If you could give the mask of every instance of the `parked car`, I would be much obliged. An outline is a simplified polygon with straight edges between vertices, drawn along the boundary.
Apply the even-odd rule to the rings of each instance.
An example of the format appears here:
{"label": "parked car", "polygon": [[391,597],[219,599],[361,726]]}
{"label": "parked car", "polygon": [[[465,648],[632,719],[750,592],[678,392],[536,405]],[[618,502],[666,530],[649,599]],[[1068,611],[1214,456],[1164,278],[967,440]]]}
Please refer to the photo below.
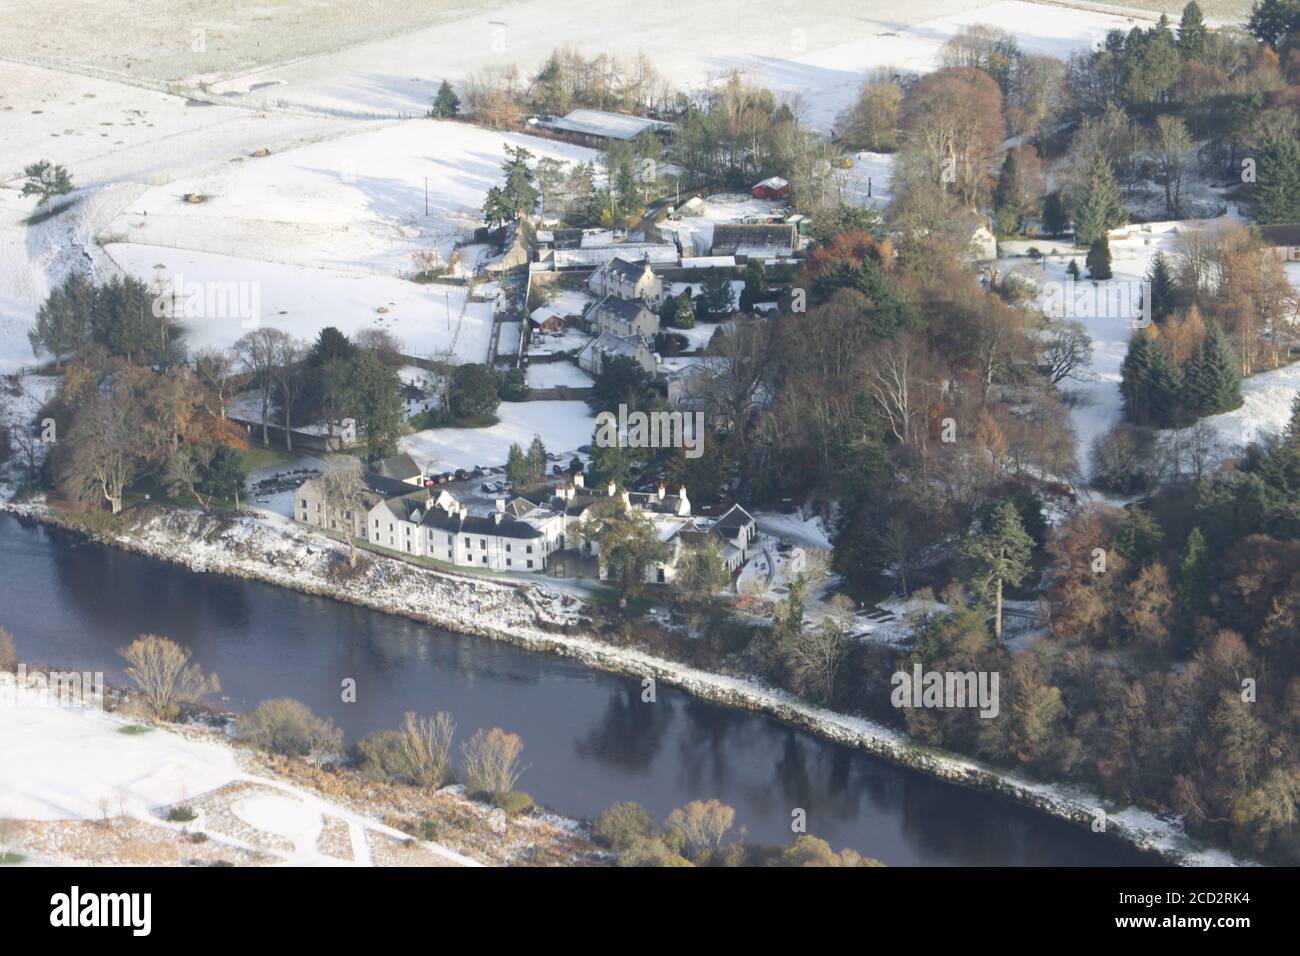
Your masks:
{"label": "parked car", "polygon": [[468,480],[471,476],[470,472],[465,469],[457,469],[454,474],[456,480]]}
{"label": "parked car", "polygon": [[582,454],[592,454],[592,446],[588,444],[589,445],[583,445],[578,448],[577,451]]}
{"label": "parked car", "polygon": [[480,478],[485,476],[487,472],[485,470],[482,466],[476,466],[473,470],[473,477]]}
{"label": "parked car", "polygon": [[559,464],[555,464],[552,468],[552,473],[557,476],[565,474],[565,470],[563,466]]}
{"label": "parked car", "polygon": [[494,491],[495,487],[487,482],[483,482],[480,487],[480,490],[485,493],[490,493]]}

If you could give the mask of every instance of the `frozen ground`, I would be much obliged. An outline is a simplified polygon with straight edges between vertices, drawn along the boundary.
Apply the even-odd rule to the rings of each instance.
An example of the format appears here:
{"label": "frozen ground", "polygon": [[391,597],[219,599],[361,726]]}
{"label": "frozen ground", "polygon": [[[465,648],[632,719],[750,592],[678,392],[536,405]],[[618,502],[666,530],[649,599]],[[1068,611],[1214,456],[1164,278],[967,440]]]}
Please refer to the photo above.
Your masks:
{"label": "frozen ground", "polygon": [[593,383],[592,377],[575,364],[568,362],[541,362],[530,365],[526,374],[527,385],[531,388],[552,388],[560,386],[571,387],[590,387]]}
{"label": "frozen ground", "polygon": [[[583,0],[534,0],[480,12],[423,30],[258,71],[213,85],[218,94],[238,94],[251,103],[281,103],[312,110],[353,115],[423,111],[440,78],[460,81],[481,68],[511,63],[530,75],[553,49],[570,46],[589,56],[603,52],[627,59],[645,51],[658,71],[680,85],[700,87],[738,69],[787,97],[800,95],[807,107],[805,121],[826,129],[855,98],[863,73],[879,65],[918,71],[933,69],[944,42],[965,25],[986,23],[1012,31],[1025,52],[1063,56],[1099,41],[1108,29],[1131,26],[1123,16],[1008,0],[963,3],[958,0],[918,0],[903,7],[873,9],[848,0],[733,0],[703,5],[687,0],[664,0],[656,5],[592,4]],[[429,50],[444,53],[434,63]]]}
{"label": "frozen ground", "polygon": [[[140,195],[108,228],[118,240],[207,251],[277,262],[330,267],[395,276],[412,272],[411,253],[435,247],[447,263],[455,242],[481,224],[482,201],[488,189],[499,182],[505,145],[527,147],[536,157],[549,156],[568,162],[594,160],[592,150],[520,135],[504,134],[461,123],[415,120],[257,158],[243,158],[204,175],[180,178]],[[184,202],[186,193],[207,197],[201,204]]]}
{"label": "frozen ground", "polygon": [[566,458],[580,446],[590,444],[595,425],[594,417],[584,401],[543,401],[522,403],[502,402],[497,411],[499,423],[488,428],[468,429],[446,428],[425,430],[403,438],[399,442],[401,450],[410,453],[418,462],[431,461],[435,470],[503,465],[506,461],[510,445],[516,443],[526,450],[535,435],[539,435],[548,452],[563,454]]}
{"label": "frozen ground", "polygon": [[132,244],[110,244],[105,250],[122,269],[161,289],[172,284],[197,282],[214,289],[234,282],[245,303],[257,302],[258,320],[250,322],[239,309],[215,310],[213,315],[182,320],[189,350],[210,346],[228,347],[257,324],[278,328],[304,340],[313,340],[320,329],[331,324],[350,336],[366,328],[386,329],[402,342],[408,354],[423,356],[452,348],[463,361],[485,361],[492,324],[491,303],[468,301],[464,287],[417,283],[382,275],[285,264],[216,254]]}
{"label": "frozen ground", "polygon": [[[365,847],[367,830],[405,839],[404,835],[302,789],[242,771],[231,747],[156,727],[143,733],[123,733],[129,722],[94,706],[59,705],[39,690],[17,687],[12,674],[0,674],[0,694],[4,695],[4,720],[0,720],[0,816],[20,821],[95,820],[129,817],[159,828],[180,829],[160,819],[158,808],[187,803],[237,782],[261,784],[262,793],[234,802],[232,812],[256,831],[288,838],[293,850],[274,854],[286,863],[303,864],[330,863],[318,850],[317,841],[326,816],[343,821],[352,833],[355,862],[370,863]],[[476,865],[473,861],[434,843],[422,843],[447,865]],[[207,833],[201,814],[188,828]],[[244,844],[212,832],[210,838],[237,846]]]}

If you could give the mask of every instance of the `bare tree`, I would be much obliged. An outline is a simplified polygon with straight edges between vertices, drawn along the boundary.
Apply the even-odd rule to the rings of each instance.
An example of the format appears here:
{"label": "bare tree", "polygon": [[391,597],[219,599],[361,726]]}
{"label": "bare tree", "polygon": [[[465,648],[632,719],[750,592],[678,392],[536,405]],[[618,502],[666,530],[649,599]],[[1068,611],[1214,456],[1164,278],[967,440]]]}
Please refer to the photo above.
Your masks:
{"label": "bare tree", "polygon": [[912,445],[917,437],[917,431],[923,427],[922,376],[927,364],[927,350],[924,338],[916,335],[902,335],[879,343],[866,353],[863,364],[863,372],[866,388],[885,416],[895,437],[904,445]]}
{"label": "bare tree", "polygon": [[349,549],[349,566],[356,568],[357,552],[355,540],[355,515],[364,514],[366,486],[361,462],[357,457],[350,455],[330,455],[325,459],[321,471],[320,484],[326,512],[326,525],[331,527],[341,523]]}
{"label": "bare tree", "polygon": [[683,808],[673,810],[667,821],[668,827],[680,835],[685,853],[689,858],[720,847],[724,837],[734,824],[735,810],[715,799],[706,801],[692,801]]}
{"label": "bare tree", "polygon": [[523,742],[518,735],[505,732],[500,728],[494,728],[489,732],[480,729],[461,746],[466,782],[471,793],[485,793],[494,796],[500,796],[511,792],[524,769],[519,763],[519,756],[523,748]]}
{"label": "bare tree", "polygon": [[77,413],[67,439],[70,452],[64,460],[60,482],[65,491],[77,500],[84,501],[101,498],[109,503],[112,514],[121,512],[123,493],[126,485],[136,477],[141,461],[141,430],[127,395],[96,391]]}
{"label": "bare tree", "polygon": [[215,399],[215,408],[205,401],[205,407],[209,413],[218,418],[225,419],[229,402],[233,396],[234,386],[236,379],[236,356],[226,349],[208,348],[197,353],[194,360],[194,368],[197,377]]}
{"label": "bare tree", "polygon": [[1090,364],[1092,355],[1092,341],[1082,323],[1075,321],[1050,322],[1040,353],[1040,363],[1052,384],[1058,384],[1066,378],[1082,378],[1082,369]]}
{"label": "bare tree", "polygon": [[275,366],[279,353],[279,343],[287,334],[275,328],[266,327],[256,329],[241,337],[234,345],[235,352],[252,381],[256,383],[260,390],[261,418],[263,447],[269,447],[268,419],[275,375]]}
{"label": "bare tree", "polygon": [[199,665],[190,663],[191,655],[189,650],[164,637],[145,633],[129,645],[117,651],[128,663],[127,676],[137,685],[148,707],[157,718],[166,720],[175,717],[181,703],[196,700],[205,693],[218,691],[220,687],[216,674],[206,677]]}
{"label": "bare tree", "polygon": [[455,730],[455,724],[451,714],[439,711],[433,718],[418,718],[414,712],[406,712],[405,717],[405,728],[402,735],[402,749],[412,781],[419,786],[436,790],[448,782],[450,770],[450,749]]}
{"label": "bare tree", "polygon": [[305,382],[299,367],[306,356],[307,348],[302,342],[282,333],[274,341],[272,375],[278,391],[284,426],[286,451],[292,451],[291,415],[293,402]]}
{"label": "bare tree", "polygon": [[846,652],[844,632],[837,623],[827,617],[819,627],[806,630],[796,636],[791,644],[788,654],[788,663],[799,685],[814,691],[824,703],[833,699],[834,682]]}

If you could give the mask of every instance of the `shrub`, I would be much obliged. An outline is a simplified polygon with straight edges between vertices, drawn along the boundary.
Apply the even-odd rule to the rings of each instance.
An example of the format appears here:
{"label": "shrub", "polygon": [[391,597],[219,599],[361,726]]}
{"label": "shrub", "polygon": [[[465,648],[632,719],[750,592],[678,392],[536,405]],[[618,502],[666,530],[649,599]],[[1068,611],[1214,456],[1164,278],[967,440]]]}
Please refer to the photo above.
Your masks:
{"label": "shrub", "polygon": [[517,735],[508,733],[500,728],[494,728],[489,732],[479,729],[462,747],[467,785],[471,794],[486,794],[494,797],[511,792],[523,770],[518,759],[523,747],[522,739]]}
{"label": "shrub", "polygon": [[405,714],[405,728],[401,736],[402,752],[411,781],[419,786],[436,789],[446,784],[450,777],[450,750],[456,724],[449,713],[439,711],[433,718],[417,718],[413,711]]}
{"label": "shrub", "polygon": [[196,819],[198,815],[191,807],[184,805],[178,805],[170,809],[167,816],[169,822],[187,823]]}
{"label": "shrub", "polygon": [[734,825],[735,813],[734,809],[715,800],[689,802],[685,808],[673,810],[668,819],[668,828],[674,835],[679,837],[686,856],[691,857],[713,850],[720,846],[726,833]]}
{"label": "shrub", "polygon": [[137,686],[147,706],[154,716],[163,720],[173,719],[178,713],[182,703],[196,700],[204,694],[221,689],[216,675],[205,677],[199,665],[190,663],[190,651],[168,639],[157,635],[144,634],[128,646],[119,650],[118,654],[128,662],[126,673]]}
{"label": "shrub", "polygon": [[410,774],[403,747],[403,735],[397,730],[382,730],[366,736],[356,743],[355,754],[356,764],[363,775],[369,779],[396,782],[409,782]]}
{"label": "shrub", "polygon": [[342,733],[334,727],[330,721],[319,718],[302,702],[289,698],[267,700],[238,719],[235,726],[235,738],[265,752],[289,756],[304,756],[317,753],[336,751],[341,747]]}
{"label": "shrub", "polygon": [[619,854],[618,863],[619,867],[688,867],[693,865],[689,861],[669,848],[660,838],[642,838],[637,840],[623,852]]}
{"label": "shrub", "polygon": [[534,808],[534,801],[530,794],[522,791],[511,791],[494,797],[492,802],[497,807],[503,810],[510,816],[522,816],[531,813]]}
{"label": "shrub", "polygon": [[632,845],[636,840],[651,836],[655,829],[655,823],[649,812],[640,804],[630,801],[614,803],[598,817],[592,827],[593,836],[597,841],[618,851],[623,851]]}

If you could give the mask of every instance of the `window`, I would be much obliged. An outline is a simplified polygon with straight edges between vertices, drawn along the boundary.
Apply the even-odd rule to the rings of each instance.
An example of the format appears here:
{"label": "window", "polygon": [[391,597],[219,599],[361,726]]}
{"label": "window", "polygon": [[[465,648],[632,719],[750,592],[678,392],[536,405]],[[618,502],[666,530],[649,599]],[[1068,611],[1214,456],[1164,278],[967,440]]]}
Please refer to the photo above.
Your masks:
{"label": "window", "polygon": [[307,499],[300,499],[300,504],[304,512],[308,507],[308,503]]}
{"label": "window", "polygon": [[512,566],[512,560],[508,558],[506,560],[506,566],[508,567]]}
{"label": "window", "polygon": [[532,559],[527,561],[527,566],[529,569],[533,568],[533,563]]}
{"label": "window", "polygon": [[488,560],[487,556],[485,555],[483,556],[482,557],[482,562],[483,564],[487,564]]}
{"label": "window", "polygon": [[466,549],[470,549],[472,547],[471,540],[472,539],[466,538],[464,540],[464,545]]}
{"label": "window", "polygon": [[506,553],[510,553],[512,549],[511,543],[507,543],[505,547]]}
{"label": "window", "polygon": [[449,560],[454,560],[454,554],[453,552],[450,548],[447,553],[447,556]]}
{"label": "window", "polygon": [[480,548],[485,551],[487,546],[486,539],[480,539]]}
{"label": "window", "polygon": [[527,554],[532,554],[533,552],[533,547],[532,545],[528,545],[526,549]]}

